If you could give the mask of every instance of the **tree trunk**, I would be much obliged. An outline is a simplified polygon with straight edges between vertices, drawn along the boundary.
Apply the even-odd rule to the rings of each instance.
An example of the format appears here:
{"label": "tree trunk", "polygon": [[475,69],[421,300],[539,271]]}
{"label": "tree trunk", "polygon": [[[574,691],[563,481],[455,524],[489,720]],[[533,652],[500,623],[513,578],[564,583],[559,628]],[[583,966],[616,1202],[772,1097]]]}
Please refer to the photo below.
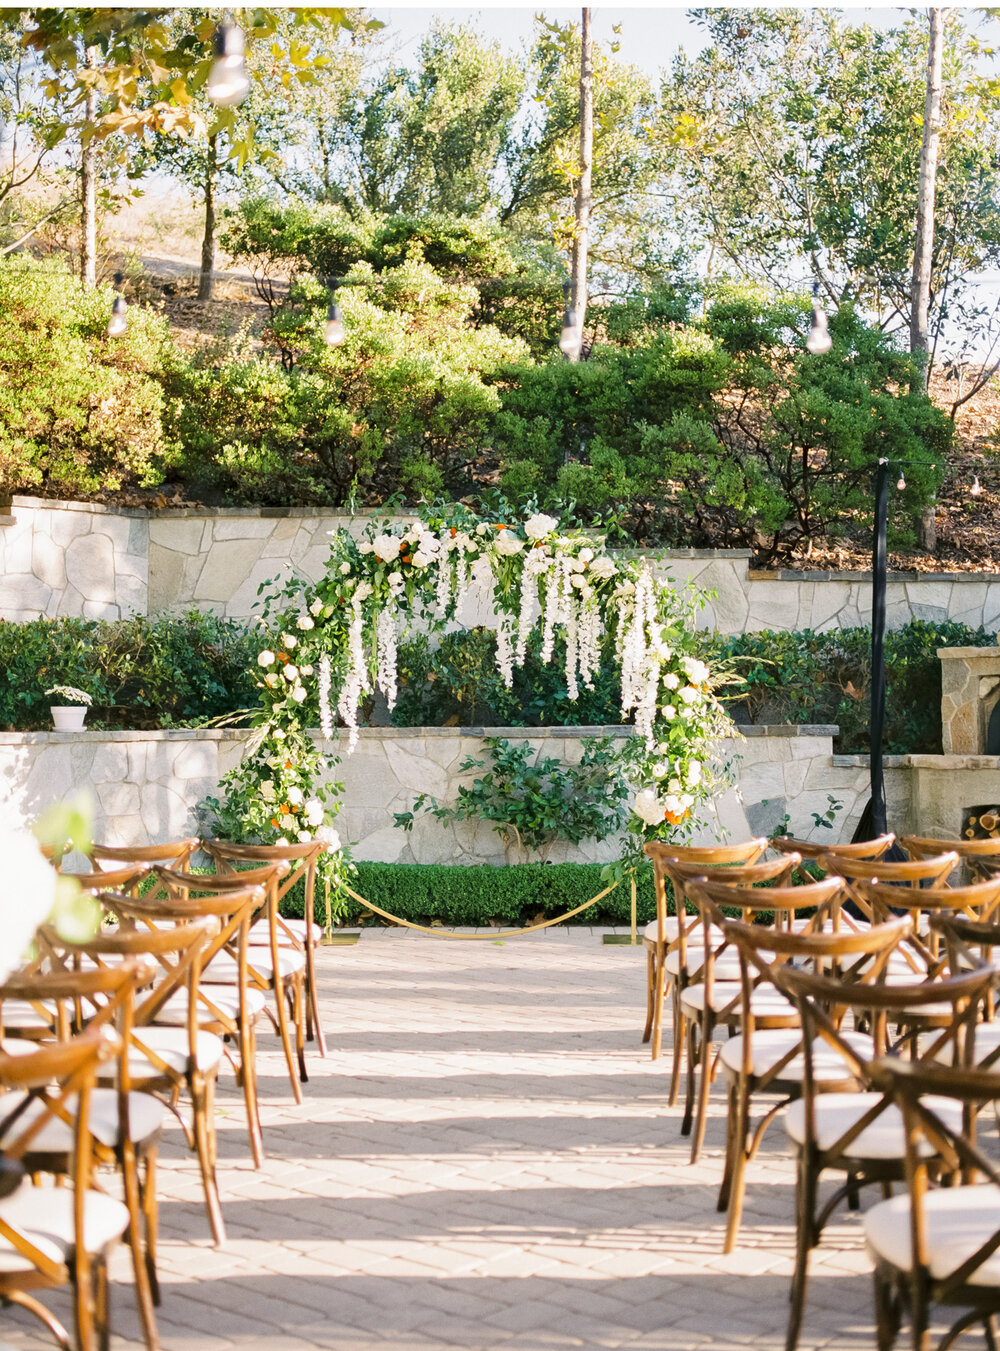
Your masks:
{"label": "tree trunk", "polygon": [[[96,211],[96,139],[91,135],[81,145],[81,279],[84,287],[94,287],[96,283],[96,254],[97,250]],[[87,94],[85,104],[85,132],[92,131],[97,115],[97,92],[91,87]],[[89,46],[85,53],[85,69],[94,69],[98,61],[98,50]]]}
{"label": "tree trunk", "polygon": [[571,269],[571,306],[574,314],[578,337],[582,340],[587,308],[587,282],[592,181],[593,141],[593,63],[590,8],[583,8],[582,13],[580,87],[580,147],[579,170],[575,204],[575,225]]}
{"label": "tree trunk", "polygon": [[215,256],[215,189],[218,169],[217,152],[217,135],[209,136],[204,187],[204,201],[205,211],[198,298],[201,302],[213,299]]}
{"label": "tree trunk", "polygon": [[929,373],[929,319],[932,263],[934,240],[934,213],[941,124],[941,100],[944,10],[932,7],[929,12],[929,37],[925,104],[911,292],[910,352],[924,358],[922,379],[925,389]]}

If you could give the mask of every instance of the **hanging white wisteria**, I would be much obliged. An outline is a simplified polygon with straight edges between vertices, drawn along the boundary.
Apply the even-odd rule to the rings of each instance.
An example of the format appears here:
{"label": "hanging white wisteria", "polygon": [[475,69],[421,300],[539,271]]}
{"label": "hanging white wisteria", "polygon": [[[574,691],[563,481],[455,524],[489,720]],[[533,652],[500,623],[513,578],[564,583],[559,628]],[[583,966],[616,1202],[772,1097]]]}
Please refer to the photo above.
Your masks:
{"label": "hanging white wisteria", "polygon": [[[419,522],[373,521],[359,540],[344,528],[333,533],[331,556],[323,578],[283,612],[257,659],[263,703],[253,750],[225,782],[232,803],[243,803],[247,835],[266,840],[321,837],[317,792],[336,810],[330,789],[319,788],[326,751],[308,734],[311,722],[328,742],[335,736],[334,700],[350,754],[357,741],[363,702],[379,690],[391,709],[397,696],[399,640],[412,626],[435,632],[450,624],[474,588],[486,588],[496,616],[496,663],[506,687],[512,687],[515,669],[525,663],[531,633],[540,626],[541,660],[563,659],[567,697],[575,702],[582,685],[592,690],[609,637],[621,677],[622,720],[634,720],[637,735],[621,744],[631,779],[638,786],[630,829],[641,841],[691,829],[696,807],[718,788],[717,749],[730,726],[711,688],[709,669],[690,652],[696,598],[677,593],[647,559],[610,555],[603,537],[569,529],[556,517],[536,512],[521,522],[480,519],[457,507],[449,519],[429,513]],[[295,808],[308,800],[308,818]]]}

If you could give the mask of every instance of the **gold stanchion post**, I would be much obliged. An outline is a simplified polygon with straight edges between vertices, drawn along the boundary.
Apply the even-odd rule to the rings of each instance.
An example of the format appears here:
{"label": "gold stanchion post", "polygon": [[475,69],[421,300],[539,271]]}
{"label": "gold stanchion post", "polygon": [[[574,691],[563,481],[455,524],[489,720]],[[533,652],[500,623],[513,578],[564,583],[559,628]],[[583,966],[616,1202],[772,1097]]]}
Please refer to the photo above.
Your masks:
{"label": "gold stanchion post", "polygon": [[356,944],[360,936],[359,932],[345,931],[335,931],[333,927],[332,914],[332,908],[330,899],[329,878],[324,876],[324,891],[325,921],[323,934],[320,940],[321,944],[327,946],[343,946]]}
{"label": "gold stanchion post", "polygon": [[639,941],[637,930],[637,883],[635,871],[630,875],[630,931],[629,935],[617,934],[604,934],[603,943],[607,945],[638,945]]}

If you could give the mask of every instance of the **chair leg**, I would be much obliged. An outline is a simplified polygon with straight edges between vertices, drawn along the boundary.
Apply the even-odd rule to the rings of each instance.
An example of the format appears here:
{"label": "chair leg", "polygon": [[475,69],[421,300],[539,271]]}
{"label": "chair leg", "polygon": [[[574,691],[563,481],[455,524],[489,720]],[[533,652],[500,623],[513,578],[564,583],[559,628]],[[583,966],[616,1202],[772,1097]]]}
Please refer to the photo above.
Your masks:
{"label": "chair leg", "polygon": [[122,1145],[121,1156],[125,1200],[129,1215],[128,1239],[132,1260],[136,1300],[145,1342],[149,1351],[160,1351],[148,1269],[142,1242],[143,1232],[139,1182],[134,1146],[130,1140]]}
{"label": "chair leg", "polygon": [[158,1150],[154,1147],[146,1151],[142,1198],[145,1229],[145,1253],[151,1293],[154,1306],[159,1307],[161,1303],[161,1295],[156,1262],[158,1235],[158,1199],[156,1191]]}
{"label": "chair leg", "polygon": [[669,1100],[671,1106],[676,1104],[679,1093],[680,1079],[687,1036],[687,1020],[682,1010],[680,1001],[681,987],[678,977],[671,982],[671,1003],[673,1034],[673,1063],[671,1069]]}
{"label": "chair leg", "polygon": [[666,973],[662,962],[658,962],[656,972],[654,986],[654,998],[653,1021],[651,1043],[651,1058],[654,1060],[659,1058],[662,1044],[662,1020]]}
{"label": "chair leg", "polygon": [[892,1351],[898,1334],[900,1321],[896,1296],[892,1282],[886,1279],[884,1274],[877,1266],[874,1273],[874,1291],[876,1322],[876,1339],[877,1351]]}
{"label": "chair leg", "polygon": [[306,952],[307,970],[308,1000],[311,1013],[311,1024],[320,1055],[325,1059],[327,1051],[324,1033],[321,1024],[315,968],[314,947],[310,934],[307,938]]}
{"label": "chair leg", "polygon": [[73,1258],[73,1282],[75,1345],[76,1351],[96,1351],[94,1309],[95,1278],[88,1253],[76,1251]]}
{"label": "chair leg", "polygon": [[248,1019],[245,1026],[241,1024],[239,1034],[242,1085],[244,1097],[248,1133],[254,1167],[260,1168],[263,1162],[264,1152],[257,1094],[256,1053],[256,1030],[252,1019]]}
{"label": "chair leg", "polygon": [[733,1160],[734,1140],[736,1131],[734,1102],[735,1092],[735,1086],[730,1083],[727,1093],[726,1135],[724,1171],[717,1200],[717,1212],[726,1212],[728,1207],[734,1169]]}
{"label": "chair leg", "polygon": [[650,947],[647,951],[647,998],[646,1019],[642,1039],[643,1044],[647,1044],[650,1040],[653,1025],[654,1007],[655,974],[656,966],[654,950]]}
{"label": "chair leg", "polygon": [[738,1084],[736,1091],[733,1150],[733,1168],[728,1206],[727,1225],[724,1248],[724,1252],[728,1254],[733,1250],[741,1223],[745,1189],[745,1172],[747,1161],[747,1138],[749,1130],[749,1095],[744,1084]]}
{"label": "chair leg", "polygon": [[702,1031],[700,1078],[690,1162],[694,1164],[698,1161],[703,1145],[707,1122],[708,1106],[712,1076],[712,1026],[706,1021]]}
{"label": "chair leg", "polygon": [[308,1075],[305,1056],[305,983],[301,972],[295,979],[292,989],[293,999],[293,1019],[295,1030],[295,1039],[300,1083],[308,1083]]}
{"label": "chair leg", "polygon": [[3,1293],[0,1303],[14,1305],[23,1308],[39,1319],[51,1334],[62,1351],[74,1351],[71,1338],[63,1326],[42,1303],[26,1293],[15,1290],[8,1290]]}
{"label": "chair leg", "polygon": [[704,1031],[699,1022],[691,1018],[688,1023],[686,1031],[687,1069],[685,1088],[685,1102],[681,1125],[681,1136],[688,1136],[691,1130],[694,1113],[696,1066],[700,1061],[700,1052],[698,1039],[699,1033]]}
{"label": "chair leg", "polygon": [[796,1258],[791,1293],[791,1305],[786,1340],[786,1351],[796,1351],[803,1318],[807,1290],[809,1258],[811,1249],[815,1243],[816,1184],[817,1180],[814,1168],[804,1149],[799,1149],[798,1154],[795,1213],[796,1217]]}
{"label": "chair leg", "polygon": [[280,1035],[294,1097],[297,1105],[301,1105],[303,1100],[298,1070],[293,1051],[288,1023],[288,1003],[286,982],[277,976],[274,985],[274,991]]}
{"label": "chair leg", "polygon": [[95,1325],[98,1341],[99,1351],[110,1351],[111,1341],[110,1314],[110,1294],[107,1261],[107,1254],[103,1254],[94,1263],[93,1272]]}
{"label": "chair leg", "polygon": [[212,1128],[209,1105],[209,1097],[205,1081],[192,1084],[191,1092],[194,1114],[194,1130],[197,1155],[201,1172],[207,1212],[216,1247],[225,1244],[225,1231],[220,1202],[214,1160],[214,1148],[210,1137]]}

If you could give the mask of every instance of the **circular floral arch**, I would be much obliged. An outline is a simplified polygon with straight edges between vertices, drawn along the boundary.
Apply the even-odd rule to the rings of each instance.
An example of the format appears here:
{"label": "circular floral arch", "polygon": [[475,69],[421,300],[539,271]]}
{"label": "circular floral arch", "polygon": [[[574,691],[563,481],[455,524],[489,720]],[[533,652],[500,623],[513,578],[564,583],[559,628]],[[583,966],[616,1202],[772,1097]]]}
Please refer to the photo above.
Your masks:
{"label": "circular floral arch", "polygon": [[480,517],[459,505],[446,512],[427,511],[415,522],[372,521],[359,540],[343,527],[335,532],[324,576],[313,586],[294,579],[265,602],[261,621],[264,643],[256,661],[261,703],[243,761],[223,779],[224,800],[208,800],[217,830],[232,837],[268,843],[327,840],[323,871],[334,885],[350,866],[333,825],[343,786],[327,782],[327,771],[340,755],[327,747],[338,720],[348,731],[348,755],[357,743],[360,702],[378,688],[391,708],[397,696],[397,644],[408,630],[440,631],[452,622],[472,586],[489,588],[497,618],[496,665],[509,688],[514,668],[524,662],[529,636],[540,625],[542,660],[561,659],[570,701],[596,676],[606,636],[610,636],[620,676],[622,718],[633,720],[637,734],[623,742],[620,753],[629,779],[636,788],[623,858],[634,857],[648,840],[686,838],[694,828],[698,808],[729,781],[729,769],[719,764],[720,742],[732,727],[714,692],[711,673],[694,651],[694,619],[701,599],[694,591],[678,592],[643,557],[609,554],[604,537],[571,529],[555,517],[536,512],[519,521]]}

